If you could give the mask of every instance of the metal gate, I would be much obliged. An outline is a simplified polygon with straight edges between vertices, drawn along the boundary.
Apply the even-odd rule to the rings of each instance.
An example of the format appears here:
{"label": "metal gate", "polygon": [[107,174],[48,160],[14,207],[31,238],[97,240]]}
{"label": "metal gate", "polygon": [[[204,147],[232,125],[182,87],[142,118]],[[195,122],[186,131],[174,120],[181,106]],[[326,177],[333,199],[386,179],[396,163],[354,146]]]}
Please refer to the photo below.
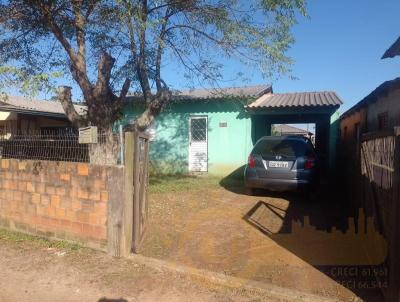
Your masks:
{"label": "metal gate", "polygon": [[132,244],[132,251],[135,253],[139,253],[146,229],[146,225],[148,217],[148,190],[149,172],[148,168],[149,156],[149,137],[147,134],[140,132],[135,132],[134,143],[134,163],[133,170],[134,168],[133,182],[133,221]]}

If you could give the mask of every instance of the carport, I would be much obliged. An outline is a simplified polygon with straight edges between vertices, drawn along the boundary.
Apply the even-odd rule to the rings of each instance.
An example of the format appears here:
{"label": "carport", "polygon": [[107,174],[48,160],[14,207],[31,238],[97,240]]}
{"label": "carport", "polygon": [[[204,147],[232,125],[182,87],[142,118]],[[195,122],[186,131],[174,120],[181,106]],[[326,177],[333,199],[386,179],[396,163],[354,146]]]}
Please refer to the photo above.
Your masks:
{"label": "carport", "polygon": [[316,123],[316,150],[326,171],[333,162],[335,152],[338,127],[336,122],[337,116],[337,111],[342,102],[335,92],[302,92],[304,93],[265,94],[246,107],[246,111],[251,115],[252,125],[252,137],[253,145],[261,136],[271,135],[271,125],[276,124]]}

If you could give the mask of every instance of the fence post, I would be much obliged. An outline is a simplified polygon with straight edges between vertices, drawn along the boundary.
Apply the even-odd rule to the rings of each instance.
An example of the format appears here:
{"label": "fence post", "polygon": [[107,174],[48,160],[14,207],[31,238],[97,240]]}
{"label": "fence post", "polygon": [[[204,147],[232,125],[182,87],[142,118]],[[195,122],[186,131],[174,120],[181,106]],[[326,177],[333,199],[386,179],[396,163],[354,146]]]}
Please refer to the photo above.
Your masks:
{"label": "fence post", "polygon": [[392,230],[389,243],[390,248],[389,253],[389,301],[400,302],[400,290],[399,286],[400,282],[400,224],[399,220],[400,218],[400,127],[395,127],[394,130],[395,145],[394,148],[394,157],[393,188],[393,193],[391,219],[391,226]]}
{"label": "fence post", "polygon": [[109,208],[108,215],[109,219],[108,224],[108,251],[112,256],[123,257],[129,255],[131,251],[132,241],[133,217],[133,187],[134,165],[134,137],[135,135],[133,131],[125,132],[124,156],[125,162],[123,179],[119,181],[119,185],[123,186],[124,196],[119,196],[114,200],[112,200]]}

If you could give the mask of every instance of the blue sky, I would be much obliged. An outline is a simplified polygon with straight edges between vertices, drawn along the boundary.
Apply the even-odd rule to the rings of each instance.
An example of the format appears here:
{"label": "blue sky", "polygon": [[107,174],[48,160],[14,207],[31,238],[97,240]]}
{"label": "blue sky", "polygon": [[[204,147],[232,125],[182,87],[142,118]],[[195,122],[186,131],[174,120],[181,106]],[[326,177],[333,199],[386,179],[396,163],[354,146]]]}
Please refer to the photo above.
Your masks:
{"label": "blue sky", "polygon": [[[272,81],[274,92],[324,91],[329,90],[334,91],[340,96],[344,103],[340,111],[343,112],[367,95],[383,82],[400,76],[400,57],[382,60],[380,59],[384,52],[400,35],[400,0],[336,0],[332,1],[308,0],[308,18],[300,17],[292,31],[296,40],[287,54],[295,61],[292,67],[292,75],[298,79],[293,81],[287,75],[273,82]],[[240,86],[267,83],[271,83],[269,79],[264,79],[257,70],[247,68],[234,61],[228,61],[224,67],[224,73],[227,81],[222,83],[221,86]],[[168,66],[164,74],[170,85],[175,88],[182,89],[186,86],[173,66]],[[229,81],[239,70],[250,78],[250,82]]]}
{"label": "blue sky", "polygon": [[[286,76],[272,82],[275,92],[317,91],[332,90],[337,92],[344,102],[341,113],[359,101],[384,81],[400,76],[400,57],[382,60],[380,58],[384,52],[397,38],[400,34],[400,0],[308,0],[308,8],[309,18],[300,17],[298,24],[294,26],[293,31],[296,41],[287,54],[294,59],[293,71],[292,75],[299,79],[293,80]],[[267,83],[271,83],[269,79],[264,79],[257,70],[247,68],[234,61],[225,61],[224,69],[225,81],[220,86],[240,86]],[[165,79],[172,88],[182,89],[186,87],[184,77],[176,72],[177,67],[172,65],[167,67],[163,73]],[[237,72],[241,72],[249,78],[249,82],[229,81]],[[64,83],[62,79],[59,84],[68,84],[74,86],[73,99],[80,99],[80,92],[73,83]],[[50,96],[42,94],[38,97],[48,98]]]}
{"label": "blue sky", "polygon": [[310,0],[308,6],[309,20],[302,18],[293,30],[296,41],[289,53],[295,61],[292,73],[300,79],[293,81],[284,77],[273,84],[274,92],[281,92],[329,90],[336,91],[343,101],[342,112],[350,107],[360,100],[383,82],[400,76],[400,57],[382,60],[380,59],[384,52],[400,35],[400,0],[394,0],[344,0],[326,1]]}

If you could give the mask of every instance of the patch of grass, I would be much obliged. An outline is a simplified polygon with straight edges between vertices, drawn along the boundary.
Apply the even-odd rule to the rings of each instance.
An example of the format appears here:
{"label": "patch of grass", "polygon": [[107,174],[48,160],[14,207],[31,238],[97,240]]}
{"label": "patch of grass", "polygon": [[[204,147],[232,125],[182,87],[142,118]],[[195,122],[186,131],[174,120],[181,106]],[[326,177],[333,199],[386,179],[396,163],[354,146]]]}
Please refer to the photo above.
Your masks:
{"label": "patch of grass", "polygon": [[220,186],[221,177],[212,176],[198,176],[181,174],[167,175],[159,174],[154,175],[150,175],[149,184],[150,184],[149,191],[152,193],[157,193],[176,192],[190,190],[201,190],[205,189],[216,188]]}
{"label": "patch of grass", "polygon": [[54,241],[56,240],[50,240],[46,238],[27,234],[8,230],[4,229],[0,229],[0,241],[5,241],[9,243],[20,244],[26,244],[37,247],[62,249],[69,250],[77,250],[83,247],[78,244],[69,242],[64,240]]}

